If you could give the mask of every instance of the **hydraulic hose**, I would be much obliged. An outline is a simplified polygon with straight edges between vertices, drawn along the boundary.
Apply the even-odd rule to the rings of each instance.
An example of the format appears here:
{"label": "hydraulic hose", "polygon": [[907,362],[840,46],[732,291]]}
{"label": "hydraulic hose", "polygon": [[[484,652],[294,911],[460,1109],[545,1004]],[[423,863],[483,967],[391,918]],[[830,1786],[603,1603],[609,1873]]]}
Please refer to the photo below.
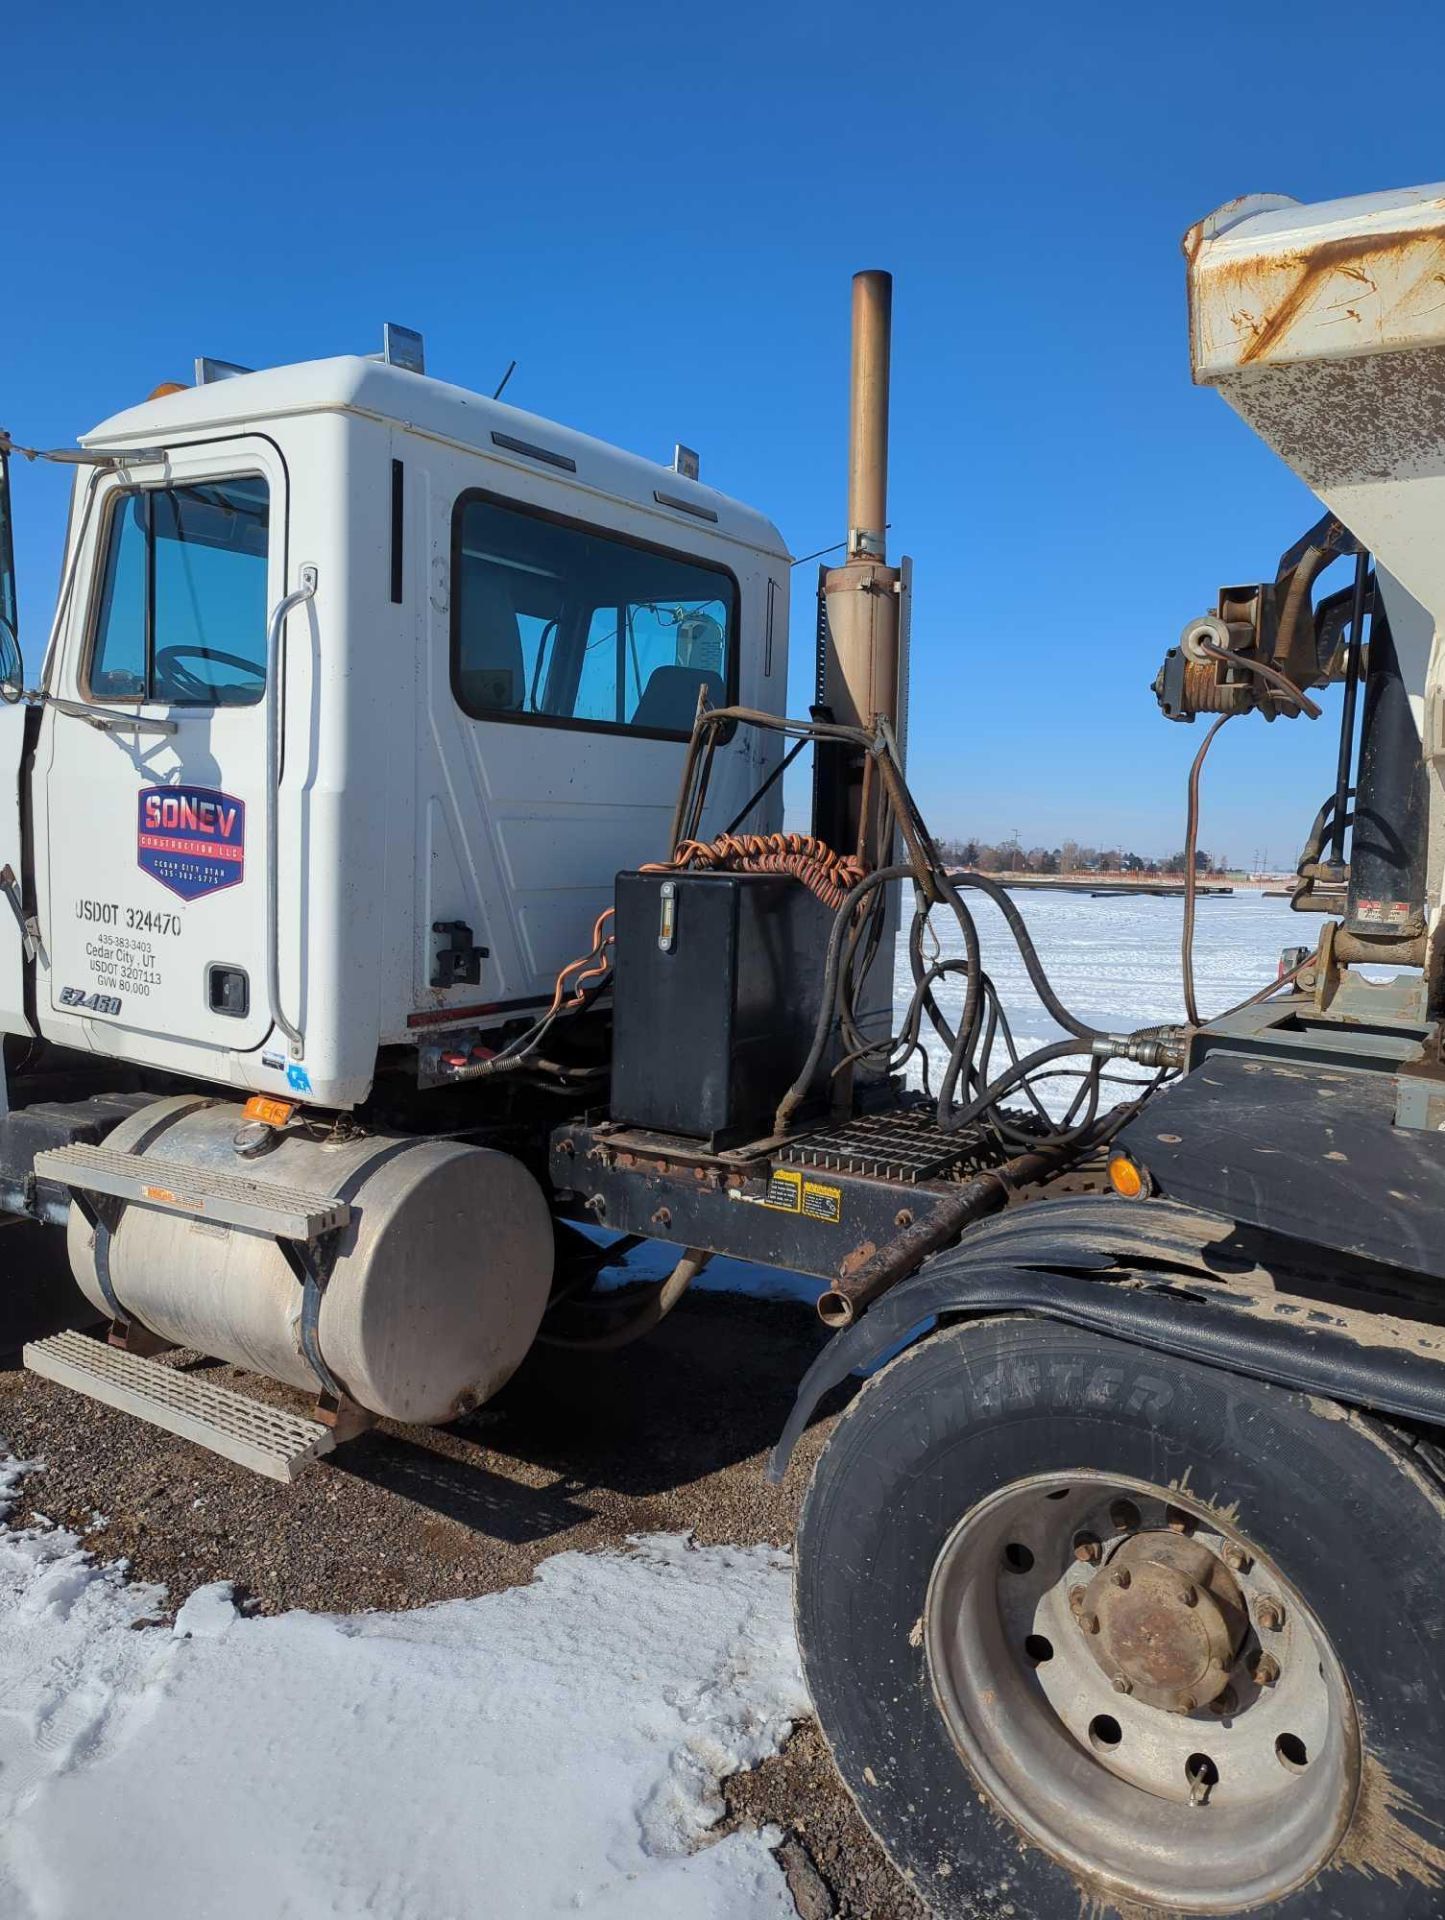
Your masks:
{"label": "hydraulic hose", "polygon": [[1024,1076],[1036,1068],[1062,1057],[1092,1052],[1092,1041],[1069,1038],[1048,1044],[1013,1064],[970,1103],[945,1115],[940,1112],[939,1123],[945,1131],[956,1131],[968,1125],[1015,1087]]}
{"label": "hydraulic hose", "polygon": [[983,875],[969,870],[944,876],[950,889],[955,880],[981,891],[998,906],[1012,932],[1034,989],[1045,1008],[1058,1024],[1080,1039],[1091,1040],[1104,1037],[1101,1031],[1081,1021],[1062,1004],[1045,974],[1023,917],[1003,887]]}
{"label": "hydraulic hose", "polygon": [[1226,713],[1217,719],[1206,734],[1193,760],[1189,774],[1185,845],[1184,904],[1181,940],[1181,970],[1185,1008],[1189,1024],[1198,1027],[1200,1020],[1196,997],[1193,964],[1193,943],[1197,889],[1196,860],[1200,805],[1200,782],[1203,765],[1214,738],[1232,716]]}
{"label": "hydraulic hose", "polygon": [[819,1014],[809,1052],[796,1078],[782,1097],[775,1114],[774,1131],[784,1133],[792,1116],[803,1102],[820,1066],[825,1051],[837,1000],[840,962],[843,942],[859,904],[880,887],[910,874],[911,869],[903,865],[879,869],[868,875],[850,890],[836,913],[829,940],[820,999]]}
{"label": "hydraulic hose", "polygon": [[[1066,1008],[1048,979],[1023,916],[1004,888],[976,871],[949,873],[908,788],[890,725],[880,717],[874,730],[822,721],[797,721],[743,707],[699,708],[674,819],[674,850],[698,834],[712,753],[721,728],[741,724],[773,730],[793,739],[841,743],[865,755],[864,804],[877,845],[888,849],[901,837],[908,857],[863,876],[840,897],[830,931],[815,1023],[806,1058],[775,1110],[774,1132],[783,1135],[814,1087],[834,1033],[843,1039],[834,1075],[862,1061],[893,1075],[921,1053],[926,1088],[929,1073],[920,1033],[925,1017],[949,1054],[935,1106],[939,1128],[954,1132],[986,1115],[997,1142],[1017,1149],[1035,1141],[1069,1147],[1097,1132],[1101,1058],[1133,1058],[1170,1070],[1179,1051],[1141,1036],[1112,1036],[1088,1024]],[[970,887],[987,895],[999,909],[1021,955],[1029,981],[1045,1010],[1069,1037],[1021,1058],[995,989],[984,971],[977,925],[962,892]],[[915,910],[907,947],[914,987],[900,1028],[885,1039],[869,1040],[860,1027],[856,1010],[860,986],[875,962],[887,916],[883,889],[907,878],[914,882]],[[1057,1058],[1085,1053],[1095,1056],[1061,1123],[1052,1119],[1031,1083],[1031,1076]],[[924,936],[933,907],[946,904],[957,922],[965,953],[928,964],[924,957]],[[933,993],[938,980],[952,972],[964,975],[963,1006],[955,1027]],[[1035,1111],[1008,1119],[998,1109],[1001,1097],[1021,1088]],[[993,1048],[1001,1035],[1010,1059],[1005,1073],[988,1081]],[[825,849],[829,879],[847,877],[847,862]],[[712,863],[710,845],[686,850]],[[737,842],[751,856],[753,842]]]}
{"label": "hydraulic hose", "polygon": [[597,1352],[617,1350],[648,1334],[672,1311],[693,1281],[711,1261],[713,1253],[695,1248],[688,1248],[671,1272],[654,1290],[638,1310],[621,1325],[596,1335],[566,1336],[542,1332],[537,1335],[539,1343],[562,1349]]}

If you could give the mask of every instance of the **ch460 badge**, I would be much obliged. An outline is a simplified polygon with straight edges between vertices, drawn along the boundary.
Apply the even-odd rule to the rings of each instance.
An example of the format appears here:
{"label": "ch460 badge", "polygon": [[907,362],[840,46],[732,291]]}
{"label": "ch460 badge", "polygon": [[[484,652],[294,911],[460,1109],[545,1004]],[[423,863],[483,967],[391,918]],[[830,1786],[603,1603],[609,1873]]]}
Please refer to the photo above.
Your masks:
{"label": "ch460 badge", "polygon": [[121,1010],[121,998],[110,994],[91,991],[83,987],[65,986],[59,990],[59,1005],[69,1009],[119,1016]]}

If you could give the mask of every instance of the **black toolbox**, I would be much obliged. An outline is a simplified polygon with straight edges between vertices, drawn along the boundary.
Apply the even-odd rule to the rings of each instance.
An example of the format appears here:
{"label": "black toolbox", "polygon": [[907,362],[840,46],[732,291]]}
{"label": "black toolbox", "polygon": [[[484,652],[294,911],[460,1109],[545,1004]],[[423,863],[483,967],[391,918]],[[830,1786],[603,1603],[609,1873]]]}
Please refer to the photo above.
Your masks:
{"label": "black toolbox", "polygon": [[[616,880],[614,1007],[611,1118],[620,1124],[693,1138],[715,1149],[771,1135],[776,1105],[805,1063],[814,1035],[834,914],[799,880],[783,874],[715,872],[625,872]],[[834,1027],[803,1111],[827,1106],[831,1069],[840,1055]]]}

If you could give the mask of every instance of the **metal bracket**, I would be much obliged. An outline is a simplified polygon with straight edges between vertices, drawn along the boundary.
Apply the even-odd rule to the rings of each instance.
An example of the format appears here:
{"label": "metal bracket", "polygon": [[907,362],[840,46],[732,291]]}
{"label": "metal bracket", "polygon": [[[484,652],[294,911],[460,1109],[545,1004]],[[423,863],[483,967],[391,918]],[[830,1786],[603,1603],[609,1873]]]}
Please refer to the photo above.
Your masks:
{"label": "metal bracket", "polygon": [[110,1268],[110,1243],[124,1209],[124,1201],[72,1187],[72,1198],[94,1235],[94,1249],[97,1280],[114,1322],[125,1325],[127,1316],[116,1295]]}
{"label": "metal bracket", "polygon": [[0,871],[0,889],[4,894],[18,924],[27,961],[34,961],[41,946],[39,922],[36,917],[25,912],[20,886],[12,867],[7,863]]}
{"label": "metal bracket", "polygon": [[171,1349],[173,1344],[131,1319],[116,1293],[110,1263],[111,1243],[126,1206],[125,1200],[109,1195],[102,1195],[75,1188],[71,1196],[93,1232],[95,1270],[98,1283],[110,1311],[111,1321],[108,1344],[146,1358]]}
{"label": "metal bracket", "polygon": [[432,931],[440,940],[434,959],[431,981],[432,988],[445,989],[461,985],[479,985],[481,977],[481,961],[490,955],[489,947],[473,944],[472,929],[468,923],[458,920],[433,922]]}
{"label": "metal bracket", "polygon": [[324,1400],[328,1395],[339,1407],[350,1404],[349,1397],[324,1360],[319,1342],[319,1320],[323,1296],[333,1268],[337,1249],[338,1233],[334,1229],[310,1243],[278,1239],[278,1245],[302,1288],[302,1306],[299,1331],[302,1352],[318,1382]]}

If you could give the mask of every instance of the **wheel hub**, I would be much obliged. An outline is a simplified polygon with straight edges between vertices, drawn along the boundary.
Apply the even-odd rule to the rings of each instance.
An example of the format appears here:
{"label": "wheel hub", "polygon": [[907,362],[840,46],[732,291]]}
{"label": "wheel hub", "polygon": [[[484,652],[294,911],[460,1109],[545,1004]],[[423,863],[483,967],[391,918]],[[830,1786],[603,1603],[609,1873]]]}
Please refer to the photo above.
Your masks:
{"label": "wheel hub", "polygon": [[1249,1622],[1240,1586],[1227,1566],[1209,1547],[1164,1527],[1136,1532],[1120,1544],[1084,1589],[1078,1619],[1091,1653],[1118,1692],[1130,1694],[1143,1704],[1188,1714],[1218,1698],[1226,1688]]}
{"label": "wheel hub", "polygon": [[1058,1860],[1154,1909],[1221,1916],[1264,1905],[1306,1882],[1331,1854],[1351,1815],[1359,1776],[1359,1733],[1348,1686],[1324,1631],[1301,1593],[1227,1518],[1179,1490],[1086,1470],[1055,1476],[1029,1475],[999,1488],[961,1518],[938,1552],[924,1606],[923,1641],[934,1698],[952,1740],[988,1799]]}

